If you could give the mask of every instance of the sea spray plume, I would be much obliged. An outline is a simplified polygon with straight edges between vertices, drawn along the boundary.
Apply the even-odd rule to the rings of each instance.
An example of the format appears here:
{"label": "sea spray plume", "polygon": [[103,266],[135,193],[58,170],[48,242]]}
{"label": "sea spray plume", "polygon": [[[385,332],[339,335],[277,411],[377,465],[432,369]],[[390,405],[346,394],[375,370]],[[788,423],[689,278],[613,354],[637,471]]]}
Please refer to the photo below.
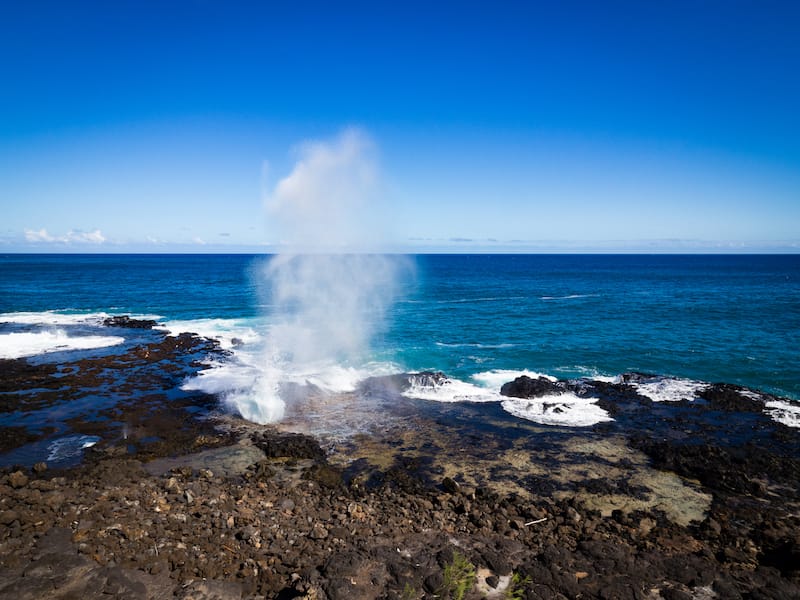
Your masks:
{"label": "sea spray plume", "polygon": [[372,254],[327,254],[283,255],[274,256],[267,266],[267,273],[272,290],[273,320],[270,337],[282,357],[298,366],[307,366],[330,362],[341,365],[366,360],[370,341],[385,323],[386,311],[395,295],[399,261],[394,257]]}
{"label": "sea spray plume", "polygon": [[273,191],[267,194],[265,203],[272,223],[279,227],[285,252],[291,254],[329,252],[380,251],[386,227],[381,227],[381,197],[375,145],[365,133],[357,129],[346,129],[334,142],[308,142],[298,147],[299,159],[290,174],[278,182]]}
{"label": "sea spray plume", "polygon": [[[272,223],[279,225],[283,239],[280,253],[270,259],[263,272],[268,294],[269,324],[262,371],[250,394],[228,398],[243,417],[260,422],[276,421],[284,416],[288,403],[302,403],[302,395],[288,392],[286,384],[312,384],[321,390],[342,391],[355,387],[360,367],[370,362],[370,344],[386,325],[386,315],[399,289],[398,282],[411,266],[404,258],[380,254],[382,237],[379,175],[374,144],[360,130],[348,129],[331,143],[313,142],[301,146],[298,160],[290,174],[278,182],[265,201]],[[299,412],[303,405],[293,407]]]}

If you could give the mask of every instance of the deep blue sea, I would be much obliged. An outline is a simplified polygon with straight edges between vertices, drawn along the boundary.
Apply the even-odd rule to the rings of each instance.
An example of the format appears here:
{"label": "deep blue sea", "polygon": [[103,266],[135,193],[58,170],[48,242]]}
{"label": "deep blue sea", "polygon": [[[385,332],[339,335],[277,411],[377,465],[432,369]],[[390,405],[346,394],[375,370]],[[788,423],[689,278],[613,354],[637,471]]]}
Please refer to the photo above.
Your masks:
{"label": "deep blue sea", "polygon": [[[235,354],[228,365],[217,364],[194,384],[199,388],[226,395],[242,414],[261,421],[280,417],[280,413],[259,405],[261,398],[276,392],[276,378],[299,378],[329,389],[347,389],[355,380],[376,373],[428,370],[444,371],[455,383],[439,401],[477,400],[481,389],[495,395],[501,383],[524,371],[561,378],[610,378],[635,370],[674,378],[679,388],[695,382],[730,382],[800,401],[800,255],[433,255],[390,257],[346,263],[287,263],[277,269],[268,256],[222,255],[0,255],[0,357],[34,356],[38,359],[67,360],[73,352],[114,351],[106,333],[85,329],[100,314],[154,315],[168,331],[191,331],[217,338]],[[291,346],[292,358],[281,354]]]}

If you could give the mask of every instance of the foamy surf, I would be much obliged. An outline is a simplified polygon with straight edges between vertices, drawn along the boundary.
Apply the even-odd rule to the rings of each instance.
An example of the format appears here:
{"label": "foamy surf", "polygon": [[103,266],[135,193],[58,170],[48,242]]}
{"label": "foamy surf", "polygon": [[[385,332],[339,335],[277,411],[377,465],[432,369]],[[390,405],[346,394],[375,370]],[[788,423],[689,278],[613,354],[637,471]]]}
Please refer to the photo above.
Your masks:
{"label": "foamy surf", "polygon": [[533,379],[544,378],[553,382],[557,381],[557,378],[546,374],[528,370],[518,370],[497,369],[474,374],[470,377],[484,387],[497,390],[499,391],[502,385],[515,379],[522,376],[526,376]]}
{"label": "foamy surf", "polygon": [[[172,335],[188,332],[219,341],[222,348],[229,350],[229,358],[213,361],[194,376],[184,382],[182,389],[215,394],[228,409],[248,420],[264,424],[282,420],[290,409],[300,410],[303,393],[330,396],[358,392],[360,385],[369,378],[401,374],[404,368],[391,362],[368,362],[358,365],[346,365],[323,361],[298,364],[284,361],[277,352],[268,350],[269,329],[264,318],[245,319],[202,319],[164,322],[158,328]],[[476,403],[499,402],[504,410],[515,417],[550,426],[585,427],[613,420],[592,398],[582,397],[570,392],[531,399],[507,398],[499,393],[502,385],[521,376],[558,381],[555,376],[530,370],[495,369],[472,374],[467,381],[444,376],[437,380],[417,380],[411,375],[409,386],[400,393],[402,397],[445,403]],[[653,377],[630,382],[638,393],[654,402],[694,401],[709,384],[701,381],[668,377]],[[767,404],[765,411],[772,419],[791,427],[800,427],[800,406],[776,400]],[[575,381],[596,381],[615,384],[622,383],[626,377],[601,375],[594,369],[585,368],[586,377]],[[450,347],[440,342],[439,347]]]}
{"label": "foamy surf", "polygon": [[574,427],[585,427],[608,421],[613,421],[606,411],[597,405],[595,398],[583,398],[568,392],[561,394],[526,399],[516,398],[508,398],[502,401],[503,409],[517,417],[541,424],[548,425]]}
{"label": "foamy surf", "polygon": [[104,319],[111,317],[109,313],[103,312],[81,313],[70,313],[58,311],[43,311],[39,312],[22,312],[6,313],[0,314],[0,323],[6,323],[26,325],[61,326],[68,325],[94,324],[100,325]]}
{"label": "foamy surf", "polygon": [[443,378],[438,381],[420,383],[412,380],[410,387],[401,394],[406,397],[447,403],[456,402],[497,402],[503,398],[498,392],[476,385],[456,379]]}
{"label": "foamy surf", "polygon": [[254,323],[255,319],[234,319],[208,318],[206,319],[182,320],[169,320],[156,326],[155,329],[167,332],[168,335],[178,335],[182,333],[192,333],[210,339],[218,341],[222,349],[230,349],[243,344],[250,344],[260,341],[262,337],[257,330],[258,325]]}
{"label": "foamy surf", "polygon": [[159,328],[174,336],[184,332],[196,334],[219,342],[221,347],[229,351],[228,357],[213,360],[194,376],[185,381],[180,388],[186,391],[200,391],[218,396],[226,408],[248,420],[262,424],[280,421],[300,400],[301,392],[330,395],[355,391],[360,383],[367,378],[397,373],[400,369],[391,363],[369,362],[352,365],[345,365],[323,360],[300,363],[289,361],[270,344],[270,330],[264,318],[245,319],[202,319],[166,322]]}
{"label": "foamy surf", "polygon": [[771,418],[777,422],[792,428],[800,428],[800,404],[774,400],[765,403],[765,411]]}
{"label": "foamy surf", "polygon": [[126,340],[122,337],[113,336],[79,335],[73,336],[61,330],[53,331],[19,332],[0,334],[0,359],[12,359],[28,357],[49,353],[76,350],[86,350],[112,346],[120,344]]}
{"label": "foamy surf", "polygon": [[513,416],[546,425],[573,427],[582,427],[591,426],[601,422],[613,420],[606,411],[596,405],[597,398],[583,398],[568,392],[561,394],[529,399],[509,398],[501,395],[499,391],[503,384],[522,376],[527,376],[535,379],[541,377],[554,382],[558,380],[554,377],[526,370],[521,371],[509,370],[493,370],[472,375],[475,384],[442,376],[410,377],[411,386],[401,394],[406,397],[447,403],[454,402],[500,402],[503,409]]}
{"label": "foamy surf", "polygon": [[667,378],[659,378],[661,377],[645,381],[632,383],[639,394],[648,398],[654,402],[677,402],[686,400],[691,401],[697,399],[699,393],[708,387],[707,383],[687,379]]}

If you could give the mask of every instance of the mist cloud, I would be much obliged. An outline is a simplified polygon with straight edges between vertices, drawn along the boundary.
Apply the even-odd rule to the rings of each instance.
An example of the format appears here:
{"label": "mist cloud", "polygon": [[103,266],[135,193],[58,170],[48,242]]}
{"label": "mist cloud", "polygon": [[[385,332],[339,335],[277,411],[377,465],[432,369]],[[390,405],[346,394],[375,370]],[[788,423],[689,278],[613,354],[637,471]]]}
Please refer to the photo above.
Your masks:
{"label": "mist cloud", "polygon": [[276,226],[280,237],[294,252],[317,251],[333,252],[371,249],[380,246],[382,231],[380,219],[381,190],[376,145],[364,131],[351,127],[329,142],[314,141],[300,145],[296,150],[299,157],[290,174],[280,180],[264,199],[268,216]]}

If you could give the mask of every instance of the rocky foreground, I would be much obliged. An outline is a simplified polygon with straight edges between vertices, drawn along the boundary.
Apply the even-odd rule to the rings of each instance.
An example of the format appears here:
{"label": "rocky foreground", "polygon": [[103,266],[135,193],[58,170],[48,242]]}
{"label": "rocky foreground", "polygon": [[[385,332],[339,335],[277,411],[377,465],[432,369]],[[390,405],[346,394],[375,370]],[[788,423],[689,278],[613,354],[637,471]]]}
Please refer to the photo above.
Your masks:
{"label": "rocky foreground", "polygon": [[[59,468],[41,463],[0,470],[0,599],[97,598],[313,598],[321,600],[392,598],[610,598],[672,599],[693,598],[800,598],[800,464],[798,431],[773,422],[749,392],[735,386],[715,385],[703,391],[703,403],[651,403],[626,383],[572,384],[520,379],[504,391],[529,398],[569,385],[575,393],[594,394],[616,420],[581,430],[538,426],[513,418],[494,406],[434,405],[392,398],[380,406],[381,389],[337,399],[329,408],[342,423],[365,415],[365,402],[382,417],[358,436],[305,435],[202,412],[217,401],[210,396],[170,393],[197,364],[197,357],[214,349],[198,337],[160,337],[119,356],[90,358],[57,368],[21,360],[0,362],[3,409],[9,415],[82,400],[82,394],[115,394],[124,400],[99,407],[92,419],[64,421],[75,432],[95,434],[101,439],[78,466]],[[0,428],[0,449],[13,449],[51,435],[15,424]],[[314,414],[325,415],[323,401]]]}
{"label": "rocky foreground", "polygon": [[115,447],[96,453],[83,467],[53,474],[40,465],[32,471],[13,470],[0,477],[0,598],[314,598],[347,599],[374,598],[800,598],[800,570],[795,490],[787,490],[793,502],[775,496],[773,482],[751,473],[751,490],[724,489],[728,482],[746,478],[752,463],[734,461],[729,478],[719,471],[712,478],[692,471],[698,459],[694,454],[674,456],[670,466],[707,479],[715,499],[706,520],[686,527],[675,524],[658,511],[625,513],[618,511],[607,517],[572,500],[526,499],[463,486],[448,478],[433,488],[390,468],[380,486],[369,490],[354,481],[348,486],[313,438],[267,430],[249,435],[234,446],[212,450],[223,471],[225,458],[245,449],[263,456],[239,475],[224,475],[205,468],[178,467],[156,476]]}

